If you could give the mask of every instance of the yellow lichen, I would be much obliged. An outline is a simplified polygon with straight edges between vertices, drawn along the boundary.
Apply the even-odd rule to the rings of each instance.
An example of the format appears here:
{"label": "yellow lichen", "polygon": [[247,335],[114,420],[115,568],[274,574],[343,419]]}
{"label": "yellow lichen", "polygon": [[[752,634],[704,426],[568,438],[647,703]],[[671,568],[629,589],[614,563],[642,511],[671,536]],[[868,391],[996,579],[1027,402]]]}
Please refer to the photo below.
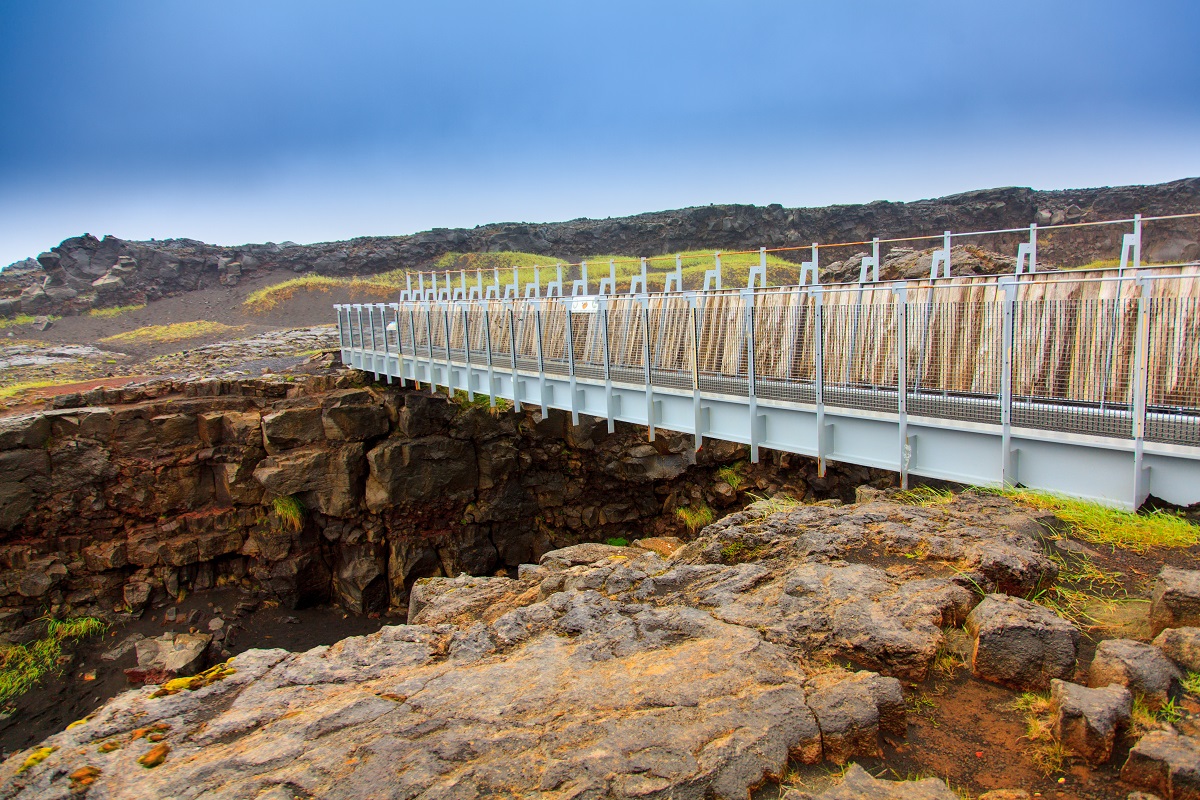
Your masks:
{"label": "yellow lichen", "polygon": [[138,758],[138,763],[146,768],[153,768],[163,763],[170,751],[169,745],[165,743],[160,743],[142,756]]}
{"label": "yellow lichen", "polygon": [[120,742],[116,740],[109,740],[99,746],[98,751],[102,753],[107,753],[112,752],[118,749],[122,746]]}
{"label": "yellow lichen", "polygon": [[69,724],[66,728],[68,730],[84,725],[91,719],[90,715],[83,718],[75,721]]}
{"label": "yellow lichen", "polygon": [[35,748],[18,770],[18,774],[22,773],[39,764],[51,755],[51,754],[59,748],[55,746]]}
{"label": "yellow lichen", "polygon": [[155,698],[173,695],[184,690],[194,691],[216,682],[236,673],[235,669],[230,666],[232,658],[227,661],[210,668],[194,676],[173,679],[161,685],[162,686],[150,695]]}

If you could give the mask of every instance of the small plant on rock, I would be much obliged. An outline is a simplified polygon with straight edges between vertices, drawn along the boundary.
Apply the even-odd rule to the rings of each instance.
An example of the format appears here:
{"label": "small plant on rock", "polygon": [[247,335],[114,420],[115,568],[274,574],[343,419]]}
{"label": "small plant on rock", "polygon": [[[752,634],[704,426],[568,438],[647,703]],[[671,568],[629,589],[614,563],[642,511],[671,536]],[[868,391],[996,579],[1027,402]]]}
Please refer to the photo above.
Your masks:
{"label": "small plant on rock", "polygon": [[743,475],[739,472],[739,464],[722,467],[717,472],[718,478],[724,482],[736,492],[742,486],[745,480]]}
{"label": "small plant on rock", "polygon": [[626,547],[629,545],[629,541],[622,537],[614,537],[606,540],[606,544],[617,547]]}
{"label": "small plant on rock", "polygon": [[272,506],[275,513],[285,528],[294,531],[300,531],[304,525],[306,509],[302,502],[294,494],[289,496],[277,497],[273,499]]}
{"label": "small plant on rock", "polygon": [[714,519],[713,510],[703,503],[696,506],[680,507],[676,509],[676,515],[685,525],[693,535],[706,526],[712,523]]}
{"label": "small plant on rock", "polygon": [[1185,692],[1194,696],[1200,697],[1200,672],[1189,672],[1182,683],[1182,687]]}
{"label": "small plant on rock", "polygon": [[4,645],[0,650],[0,703],[13,699],[37,685],[45,676],[56,673],[62,669],[64,658],[63,646],[103,632],[108,628],[105,622],[93,617],[79,617],[66,620],[46,619],[46,633],[40,638],[26,644],[16,645]]}

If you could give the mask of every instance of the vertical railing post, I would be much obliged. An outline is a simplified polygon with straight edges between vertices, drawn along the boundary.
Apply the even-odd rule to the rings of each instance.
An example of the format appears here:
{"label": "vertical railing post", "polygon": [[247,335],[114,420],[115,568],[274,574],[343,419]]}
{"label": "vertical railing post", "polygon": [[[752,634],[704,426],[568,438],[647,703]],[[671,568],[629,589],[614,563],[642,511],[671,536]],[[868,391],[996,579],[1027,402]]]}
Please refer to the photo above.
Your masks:
{"label": "vertical railing post", "polygon": [[431,301],[427,298],[424,304],[426,323],[427,353],[428,356],[427,363],[429,386],[430,392],[436,394],[437,388],[436,376],[434,370],[435,359],[433,349],[432,324],[432,314]]}
{"label": "vertical railing post", "polygon": [[694,422],[694,449],[697,453],[701,449],[704,432],[703,415],[700,395],[699,374],[700,364],[699,335],[699,313],[697,297],[693,295],[688,298],[689,304],[691,327],[692,364],[692,379]]}
{"label": "vertical railing post", "polygon": [[339,350],[345,350],[345,343],[343,334],[342,313],[342,308],[340,304],[335,304],[334,306],[337,317],[337,324],[339,344]]}
{"label": "vertical railing post", "polygon": [[[654,390],[651,378],[650,318],[648,306],[649,301],[648,297],[644,296],[639,299],[641,307],[641,326],[643,330],[643,368],[646,393],[647,426],[649,442],[655,440]],[[643,258],[643,270],[645,262]]]}
{"label": "vertical railing post", "polygon": [[493,353],[490,326],[490,302],[482,299],[481,304],[482,308],[486,355],[486,360],[489,402],[489,407],[494,409],[496,405],[496,390],[494,376]]}
{"label": "vertical railing post", "polygon": [[507,314],[510,338],[511,373],[512,379],[512,400],[515,409],[519,411],[521,407],[518,372],[517,353],[517,345],[514,307],[516,301],[511,301],[508,305]]}
{"label": "vertical railing post", "polygon": [[747,369],[747,396],[749,419],[749,431],[750,457],[752,463],[758,463],[758,423],[756,388],[754,312],[754,290],[744,290],[741,292],[743,303],[743,311],[744,341],[746,349]]}
{"label": "vertical railing post", "polygon": [[359,356],[357,368],[362,369],[365,361],[365,353],[366,345],[362,323],[362,309],[361,304],[355,304],[356,319],[358,332],[359,350]]}
{"label": "vertical railing post", "polygon": [[[464,328],[463,344],[465,369],[466,387],[468,402],[473,403],[474,399],[473,376],[473,366],[471,358],[470,339],[470,320],[468,312],[469,302],[460,306]],[[465,272],[463,282],[465,287]]]}
{"label": "vertical railing post", "polygon": [[415,303],[410,303],[406,307],[412,345],[412,368],[414,387],[419,391],[421,382],[418,370],[420,356],[415,328],[415,319],[416,307]]}
{"label": "vertical railing post", "polygon": [[907,351],[907,284],[901,283],[894,288],[896,327],[897,389],[897,404],[899,439],[899,468],[901,489],[908,489],[908,470],[911,457],[911,448],[907,432],[907,392],[908,388]]}
{"label": "vertical railing post", "polygon": [[392,376],[390,370],[390,345],[388,339],[386,312],[386,305],[382,303],[377,304],[380,314],[380,319],[384,349],[384,353],[383,372],[388,384],[392,384]]}
{"label": "vertical railing post", "polygon": [[534,301],[535,321],[536,350],[539,378],[539,396],[542,418],[547,418],[547,392],[544,362],[544,351],[542,317],[541,310],[542,303],[536,300]]}
{"label": "vertical railing post", "polygon": [[1014,279],[1001,279],[1000,286],[1003,292],[1000,405],[1002,433],[1001,450],[1001,484],[1007,488],[1017,483],[1011,438],[1013,399],[1013,381],[1016,299],[1018,284]]}
{"label": "vertical railing post", "polygon": [[571,425],[579,426],[578,399],[575,362],[572,305],[573,301],[565,300],[566,349],[568,366],[570,401]]}
{"label": "vertical railing post", "polygon": [[830,433],[825,423],[824,384],[824,331],[823,308],[823,289],[818,285],[814,285],[809,289],[813,302],[815,351],[814,349],[814,389],[816,413],[818,464],[818,477],[826,477],[828,455],[831,450]]}
{"label": "vertical railing post", "polygon": [[603,372],[605,385],[607,424],[609,433],[615,433],[614,404],[611,374],[611,363],[609,341],[608,295],[599,295],[598,300],[600,317],[601,321],[603,350]]}
{"label": "vertical railing post", "polygon": [[398,373],[397,375],[402,385],[405,380],[405,366],[404,362],[405,352],[403,345],[401,328],[400,311],[400,303],[389,304],[393,312],[394,323],[396,327],[397,341],[397,357]]}
{"label": "vertical railing post", "polygon": [[1148,363],[1150,346],[1149,337],[1149,310],[1151,287],[1148,281],[1140,280],[1136,283],[1140,289],[1137,304],[1137,315],[1133,378],[1131,387],[1132,395],[1132,434],[1134,441],[1134,467],[1132,509],[1138,508],[1148,495],[1148,470],[1144,464],[1144,447],[1149,387]]}
{"label": "vertical railing post", "polygon": [[[450,304],[448,300],[440,303],[444,324],[444,333],[446,373],[446,389],[447,397],[452,400],[454,398],[453,379],[453,371],[451,349],[451,339]],[[449,276],[447,276],[447,286],[449,286]]]}

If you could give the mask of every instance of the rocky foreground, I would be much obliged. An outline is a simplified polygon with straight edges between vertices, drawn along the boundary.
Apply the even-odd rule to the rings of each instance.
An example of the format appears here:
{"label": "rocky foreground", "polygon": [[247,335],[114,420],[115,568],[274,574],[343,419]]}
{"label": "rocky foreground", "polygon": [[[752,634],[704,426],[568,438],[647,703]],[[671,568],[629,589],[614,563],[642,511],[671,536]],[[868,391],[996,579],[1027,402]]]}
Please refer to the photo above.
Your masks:
{"label": "rocky foreground", "polygon": [[[463,798],[484,796],[738,798],[784,771],[789,761],[842,763],[879,754],[884,741],[902,741],[907,730],[904,679],[922,679],[948,644],[947,632],[966,624],[975,675],[1007,686],[1055,690],[1061,741],[1090,760],[1107,758],[1116,732],[1127,720],[1128,693],[1148,687],[1147,660],[1126,645],[1116,646],[1095,678],[1112,691],[1100,698],[1078,683],[1080,631],[1045,608],[1021,599],[1055,582],[1059,570],[1042,548],[1040,523],[1005,499],[966,494],[947,506],[905,506],[865,488],[854,506],[761,501],[706,528],[696,540],[647,539],[635,547],[584,544],[552,551],[511,578],[426,578],[413,587],[407,623],[303,653],[253,649],[192,679],[127,692],[35,750],[17,754],[0,766],[3,798],[366,798]],[[1200,791],[1200,740],[1172,729],[1152,733],[1131,753],[1123,778],[1164,798],[1192,798]],[[1166,569],[1159,580],[1152,618],[1169,627],[1172,659],[1196,659],[1200,617],[1200,573]],[[955,797],[939,780],[885,783],[854,768],[827,797]]]}

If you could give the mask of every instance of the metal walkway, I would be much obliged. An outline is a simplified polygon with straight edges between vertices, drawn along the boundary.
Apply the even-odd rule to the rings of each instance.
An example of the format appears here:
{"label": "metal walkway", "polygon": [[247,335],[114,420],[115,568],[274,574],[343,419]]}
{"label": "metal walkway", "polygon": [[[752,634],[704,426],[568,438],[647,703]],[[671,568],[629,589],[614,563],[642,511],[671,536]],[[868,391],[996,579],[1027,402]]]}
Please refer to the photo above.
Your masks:
{"label": "metal walkway", "polygon": [[[766,288],[766,256],[750,276],[751,289],[681,291],[683,275],[666,273],[666,292],[646,293],[645,260],[628,293],[615,293],[615,279],[590,294],[585,272],[564,297],[562,275],[547,287],[531,284],[520,298],[516,282],[476,286],[424,285],[402,291],[400,302],[336,306],[343,363],[387,378],[407,381],[569,412],[637,424],[695,435],[697,450],[707,437],[747,444],[755,461],[761,447],[816,457],[822,471],[829,460],[897,471],[906,485],[911,475],[982,485],[1016,484],[1135,508],[1149,495],[1182,505],[1200,502],[1200,270],[1194,264],[1139,269],[1140,241],[1126,235],[1118,268],[1088,272],[1034,272],[1036,256],[1017,259],[1017,275],[949,278],[950,242],[934,254],[929,280],[883,283],[866,280],[880,253],[863,259],[862,283],[817,285],[816,253],[802,285]],[[715,256],[716,285],[720,285],[720,255]]]}

